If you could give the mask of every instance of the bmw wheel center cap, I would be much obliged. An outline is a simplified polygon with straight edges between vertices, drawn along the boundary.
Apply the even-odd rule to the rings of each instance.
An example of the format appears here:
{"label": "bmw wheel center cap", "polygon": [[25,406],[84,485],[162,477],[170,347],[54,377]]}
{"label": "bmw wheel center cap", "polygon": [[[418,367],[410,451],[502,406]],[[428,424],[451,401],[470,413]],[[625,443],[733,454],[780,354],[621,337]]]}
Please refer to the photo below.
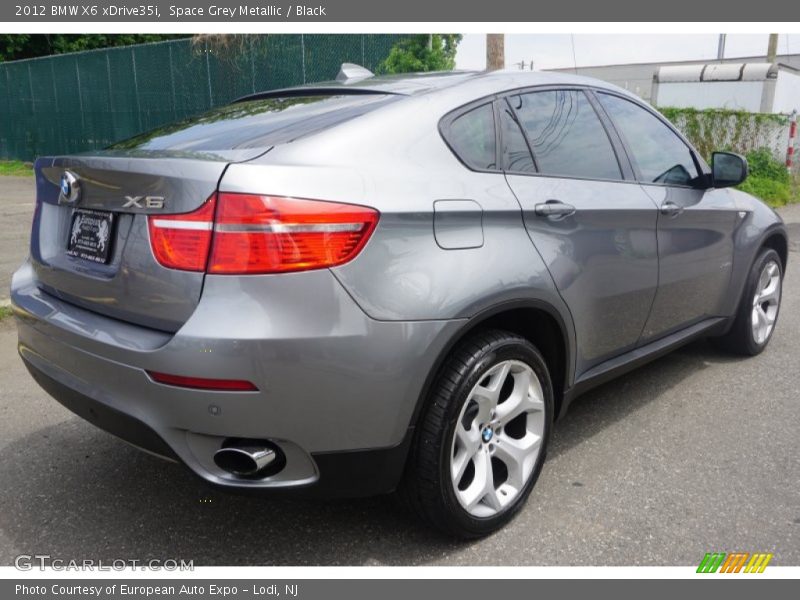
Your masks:
{"label": "bmw wheel center cap", "polygon": [[490,442],[492,440],[494,433],[490,426],[489,428],[488,426],[482,430],[481,435],[483,442],[486,443]]}

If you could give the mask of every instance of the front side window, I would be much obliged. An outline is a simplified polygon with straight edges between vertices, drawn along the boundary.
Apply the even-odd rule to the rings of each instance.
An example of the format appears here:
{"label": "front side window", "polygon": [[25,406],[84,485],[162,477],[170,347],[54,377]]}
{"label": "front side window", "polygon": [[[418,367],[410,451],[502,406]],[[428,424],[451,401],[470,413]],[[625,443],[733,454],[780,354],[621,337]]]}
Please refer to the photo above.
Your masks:
{"label": "front side window", "polygon": [[493,108],[491,104],[486,104],[469,111],[459,116],[452,121],[445,135],[452,149],[463,162],[473,169],[488,170],[496,168],[496,140]]}
{"label": "front side window", "polygon": [[613,121],[633,154],[632,159],[638,169],[642,182],[687,186],[693,185],[699,174],[689,147],[665,124],[650,112],[630,101],[613,95],[598,93],[597,95],[602,105]]}
{"label": "front side window", "polygon": [[526,134],[539,172],[543,174],[582,178],[618,180],[623,177],[611,142],[597,114],[585,94],[579,90],[555,90],[529,93],[510,97],[509,102],[515,111]]}

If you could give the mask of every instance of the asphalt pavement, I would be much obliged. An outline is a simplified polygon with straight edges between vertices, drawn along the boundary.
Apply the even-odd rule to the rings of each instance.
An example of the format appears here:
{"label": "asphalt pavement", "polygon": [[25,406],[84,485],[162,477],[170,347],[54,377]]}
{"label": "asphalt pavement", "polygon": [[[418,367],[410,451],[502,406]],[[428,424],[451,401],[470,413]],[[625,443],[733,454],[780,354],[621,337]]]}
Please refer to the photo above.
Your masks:
{"label": "asphalt pavement", "polygon": [[[800,205],[781,211],[791,228],[793,239],[780,319],[770,347],[760,356],[745,360],[722,354],[705,341],[697,342],[583,396],[556,427],[545,469],[524,510],[509,526],[484,541],[455,543],[424,527],[387,497],[344,501],[293,501],[231,495],[210,489],[184,469],[141,452],[73,416],[37,387],[17,357],[14,322],[0,322],[0,564],[11,564],[18,554],[47,554],[60,559],[181,559],[204,565],[697,565],[707,551],[773,552],[775,565],[800,565],[800,254]],[[18,185],[4,177],[5,196],[0,197],[0,289],[6,291],[10,269],[26,255],[31,196],[7,196]]]}

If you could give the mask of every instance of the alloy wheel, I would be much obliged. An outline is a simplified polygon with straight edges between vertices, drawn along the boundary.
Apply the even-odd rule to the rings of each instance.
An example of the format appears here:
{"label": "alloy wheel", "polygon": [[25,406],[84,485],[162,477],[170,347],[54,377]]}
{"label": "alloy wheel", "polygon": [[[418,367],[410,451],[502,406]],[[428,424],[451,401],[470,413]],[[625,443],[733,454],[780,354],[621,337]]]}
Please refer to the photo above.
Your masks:
{"label": "alloy wheel", "polygon": [[753,301],[751,320],[753,339],[759,345],[764,344],[770,336],[777,318],[781,293],[781,282],[780,269],[776,261],[769,261],[763,268],[759,277]]}
{"label": "alloy wheel", "polygon": [[492,367],[472,389],[460,413],[453,436],[450,465],[451,481],[458,501],[467,512],[476,517],[491,517],[503,511],[521,493],[531,476],[541,448],[545,425],[545,406],[542,386],[537,375],[529,365],[517,360],[506,360]]}

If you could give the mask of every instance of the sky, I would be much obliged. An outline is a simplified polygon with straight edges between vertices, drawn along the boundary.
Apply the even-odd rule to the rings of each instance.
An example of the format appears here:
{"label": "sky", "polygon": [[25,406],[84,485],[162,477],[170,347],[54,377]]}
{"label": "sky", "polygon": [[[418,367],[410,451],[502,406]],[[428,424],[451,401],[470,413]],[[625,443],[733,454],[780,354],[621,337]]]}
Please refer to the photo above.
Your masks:
{"label": "sky", "polygon": [[[624,34],[538,34],[507,34],[505,44],[506,68],[513,68],[524,59],[527,70],[532,60],[536,70],[554,68],[611,64],[697,59],[715,59],[717,54],[718,36],[713,34],[650,34],[646,35]],[[456,59],[456,68],[481,70],[485,68],[485,34],[465,34],[458,48]],[[732,57],[766,55],[768,35],[744,34],[727,35],[725,57]],[[778,44],[778,54],[800,53],[800,34],[781,35]]]}

